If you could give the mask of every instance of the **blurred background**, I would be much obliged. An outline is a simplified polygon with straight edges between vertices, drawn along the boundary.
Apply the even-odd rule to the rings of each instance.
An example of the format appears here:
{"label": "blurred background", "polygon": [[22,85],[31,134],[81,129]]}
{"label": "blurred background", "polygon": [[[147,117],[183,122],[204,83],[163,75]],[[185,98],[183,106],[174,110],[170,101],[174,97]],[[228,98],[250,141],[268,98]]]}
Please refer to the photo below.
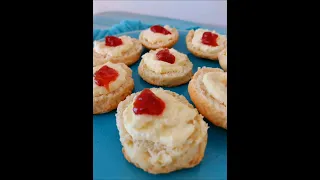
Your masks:
{"label": "blurred background", "polygon": [[93,15],[95,16],[103,14],[105,12],[112,12],[117,11],[135,13],[146,15],[166,17],[174,19],[184,20],[197,23],[216,26],[225,27],[227,26],[227,0],[192,1],[191,0],[187,1],[179,0],[181,1],[171,1],[167,0],[157,1],[153,0],[147,1],[148,0],[140,1],[128,1],[120,0],[116,1],[106,0],[93,0]]}

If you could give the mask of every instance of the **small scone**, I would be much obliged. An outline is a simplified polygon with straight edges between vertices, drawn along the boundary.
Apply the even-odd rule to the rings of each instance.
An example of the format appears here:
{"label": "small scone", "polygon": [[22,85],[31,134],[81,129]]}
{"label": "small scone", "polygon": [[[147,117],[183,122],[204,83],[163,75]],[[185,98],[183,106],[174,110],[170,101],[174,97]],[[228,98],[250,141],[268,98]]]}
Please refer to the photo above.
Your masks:
{"label": "small scone", "polygon": [[132,76],[132,70],[127,66],[123,63],[119,63],[115,64],[115,63],[108,62],[104,64],[94,67],[93,68],[93,114],[99,114],[106,113],[113,110],[117,108],[117,105],[129,95],[131,94],[134,87],[134,82]]}
{"label": "small scone", "polygon": [[214,31],[210,31],[206,29],[197,29],[196,31],[192,30],[189,31],[186,37],[186,42],[188,50],[194,55],[198,57],[207,59],[212,60],[218,60],[218,54],[225,48],[226,44],[226,40],[227,40],[225,35],[222,35]]}
{"label": "small scone", "polygon": [[176,86],[187,83],[191,79],[192,75],[192,70],[193,64],[185,54],[181,53],[174,49],[161,48],[156,50],[151,50],[147,53],[142,56],[142,59],[139,65],[138,70],[139,75],[147,82],[153,85],[171,87]]}
{"label": "small scone", "polygon": [[126,159],[137,167],[153,174],[169,173],[184,168],[191,168],[199,164],[203,158],[206,149],[208,124],[203,120],[203,116],[188,102],[186,98],[173,92],[159,88],[153,88],[149,89],[145,89],[141,92],[133,93],[120,103],[117,109],[116,120],[118,131],[119,129],[120,140],[123,147],[122,151]]}
{"label": "small scone", "polygon": [[140,41],[143,45],[145,47],[148,49],[152,49],[154,50],[160,48],[170,48],[174,46],[177,42],[179,38],[179,34],[177,30],[174,28],[169,27],[171,26],[166,25],[163,27],[159,25],[155,25],[145,30],[141,31],[139,38]]}
{"label": "small scone", "polygon": [[222,69],[224,69],[224,71],[227,71],[227,48],[223,49],[219,54],[218,56],[220,67],[221,65]]}
{"label": "small scone", "polygon": [[137,39],[126,36],[114,37],[116,36],[107,36],[106,38],[105,36],[105,41],[94,41],[93,54],[93,67],[96,66],[103,64],[109,61],[115,63],[123,63],[129,66],[133,64],[139,60],[143,47],[141,43]]}
{"label": "small scone", "polygon": [[227,129],[227,72],[225,72],[219,68],[210,68],[202,67],[204,68],[199,68],[189,83],[188,87],[188,91],[190,95],[191,99],[201,114],[215,125]]}

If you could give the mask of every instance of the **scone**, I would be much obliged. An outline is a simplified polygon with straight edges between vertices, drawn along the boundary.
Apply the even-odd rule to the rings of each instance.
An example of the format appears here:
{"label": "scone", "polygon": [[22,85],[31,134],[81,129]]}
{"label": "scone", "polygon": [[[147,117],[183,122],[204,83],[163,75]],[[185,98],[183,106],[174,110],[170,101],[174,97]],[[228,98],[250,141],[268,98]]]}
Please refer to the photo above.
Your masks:
{"label": "scone", "polygon": [[197,29],[196,31],[192,30],[189,31],[186,37],[186,42],[188,50],[194,55],[198,57],[207,59],[212,60],[218,60],[218,54],[225,48],[226,44],[226,40],[227,40],[225,35],[222,35],[214,31],[210,31],[205,29]]}
{"label": "scone", "polygon": [[133,64],[139,60],[143,47],[141,43],[137,39],[126,36],[114,37],[116,36],[106,36],[104,41],[94,41],[93,54],[93,66],[97,66],[105,63],[109,61],[115,63],[123,63],[129,66]]}
{"label": "scone", "polygon": [[173,92],[159,88],[151,88],[132,94],[119,104],[117,109],[116,120],[118,131],[119,129],[120,140],[123,147],[122,151],[126,159],[137,167],[153,174],[167,173],[185,168],[191,168],[199,164],[204,157],[207,141],[207,133],[208,127],[207,123],[203,120],[203,116],[188,102],[186,98]]}
{"label": "scone", "polygon": [[224,71],[227,71],[227,48],[224,49],[220,52],[218,56],[219,62],[220,65],[223,70],[224,68]]}
{"label": "scone", "polygon": [[143,45],[145,47],[148,49],[152,49],[154,50],[160,48],[170,48],[174,46],[177,42],[179,38],[179,34],[177,30],[174,28],[169,27],[171,26],[166,25],[163,27],[159,25],[155,25],[145,30],[141,31],[139,38],[140,41]]}
{"label": "scone", "polygon": [[171,87],[176,86],[187,83],[191,79],[192,75],[192,69],[193,65],[189,59],[185,54],[181,53],[174,49],[161,48],[156,50],[152,50],[149,52],[143,55],[138,68],[138,72],[141,77],[148,83],[153,85]]}
{"label": "scone", "polygon": [[93,114],[99,114],[106,113],[113,110],[117,108],[117,105],[129,95],[131,94],[134,87],[134,82],[132,76],[132,70],[127,66],[123,63],[114,63],[108,62],[104,64],[97,66],[93,68]]}
{"label": "scone", "polygon": [[208,68],[204,67],[198,69],[189,83],[188,87],[188,91],[190,95],[191,99],[201,114],[215,125],[223,128],[227,130],[227,73],[222,70],[223,69],[217,68]]}

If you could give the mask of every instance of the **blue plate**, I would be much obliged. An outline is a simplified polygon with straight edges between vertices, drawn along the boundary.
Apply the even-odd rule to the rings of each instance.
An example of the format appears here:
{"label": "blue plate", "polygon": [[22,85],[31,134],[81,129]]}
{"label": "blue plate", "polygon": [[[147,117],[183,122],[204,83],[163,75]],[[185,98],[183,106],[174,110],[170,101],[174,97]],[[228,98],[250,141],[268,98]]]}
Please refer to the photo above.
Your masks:
{"label": "blue plate", "polygon": [[[95,180],[122,180],[126,179],[139,180],[160,180],[164,178],[168,180],[188,179],[193,180],[199,179],[222,180],[227,179],[227,131],[214,125],[205,119],[209,123],[208,137],[208,141],[204,157],[200,164],[193,168],[176,171],[168,174],[154,175],[148,173],[136,167],[125,159],[122,153],[122,149],[116,124],[115,110],[106,114],[98,115],[93,115],[93,176]],[[195,57],[188,51],[185,42],[185,38],[188,32],[189,31],[179,31],[180,38],[176,45],[173,47],[180,52],[185,53],[193,63],[193,72],[195,73],[198,67],[215,67],[220,68],[219,61],[212,61]],[[138,74],[137,70],[140,60],[130,67],[133,72],[133,76],[135,87],[133,92],[137,92],[147,88],[156,87],[145,82]],[[193,104],[187,90],[188,84],[187,84],[171,88],[163,88],[165,89],[173,91],[186,97],[192,105]],[[140,31],[136,31],[117,35],[126,35],[138,39]],[[148,52],[145,49],[143,53]]]}

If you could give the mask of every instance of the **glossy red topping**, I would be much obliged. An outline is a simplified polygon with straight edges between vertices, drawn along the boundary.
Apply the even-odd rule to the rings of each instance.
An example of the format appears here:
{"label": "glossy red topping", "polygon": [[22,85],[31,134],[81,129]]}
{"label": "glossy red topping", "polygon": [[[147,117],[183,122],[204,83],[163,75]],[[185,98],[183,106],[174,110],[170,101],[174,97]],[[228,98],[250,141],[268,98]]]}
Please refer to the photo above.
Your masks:
{"label": "glossy red topping", "polygon": [[204,32],[202,38],[202,43],[210,46],[218,46],[217,41],[218,35],[210,32]]}
{"label": "glossy red topping", "polygon": [[149,89],[144,89],[139,95],[136,99],[134,103],[133,112],[136,114],[158,115],[162,114],[165,108],[165,103],[158,97]]}
{"label": "glossy red topping", "polygon": [[150,28],[152,32],[153,31],[155,33],[160,33],[165,35],[170,34],[172,33],[163,27],[159,25],[155,25]]}
{"label": "glossy red topping", "polygon": [[113,47],[118,46],[123,44],[122,40],[120,38],[113,36],[108,36],[106,37],[105,38],[105,45],[107,46],[111,46]]}
{"label": "glossy red topping", "polygon": [[168,49],[164,49],[159,51],[158,51],[156,55],[157,59],[161,61],[167,62],[171,64],[173,64],[175,61],[175,56],[173,54],[172,55]]}
{"label": "glossy red topping", "polygon": [[109,90],[109,86],[110,82],[115,81],[119,75],[119,74],[115,69],[111,68],[106,65],[102,67],[94,74],[95,82],[98,86],[103,86],[107,89]]}

